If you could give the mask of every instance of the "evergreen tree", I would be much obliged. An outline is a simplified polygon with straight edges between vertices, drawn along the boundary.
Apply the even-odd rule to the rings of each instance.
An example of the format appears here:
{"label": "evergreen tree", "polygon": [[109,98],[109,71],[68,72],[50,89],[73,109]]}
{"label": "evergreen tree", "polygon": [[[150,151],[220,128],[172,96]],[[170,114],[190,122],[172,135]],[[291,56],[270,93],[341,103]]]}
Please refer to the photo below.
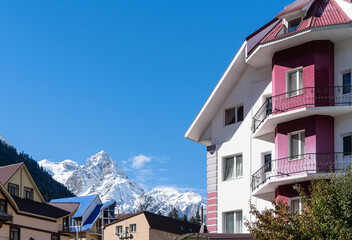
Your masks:
{"label": "evergreen tree", "polygon": [[69,191],[64,185],[54,180],[51,175],[47,172],[34,160],[28,155],[22,152],[18,153],[14,147],[8,145],[1,141],[0,142],[0,166],[4,166],[24,162],[33,179],[40,191],[46,201],[50,201],[52,199],[58,198],[71,197],[75,195]]}
{"label": "evergreen tree", "polygon": [[196,214],[195,218],[198,225],[199,224],[200,226],[201,222],[201,218],[198,210],[196,213]]}
{"label": "evergreen tree", "polygon": [[193,216],[192,216],[189,222],[194,224],[198,224],[196,218]]}
{"label": "evergreen tree", "polygon": [[186,215],[184,215],[181,219],[182,221],[187,222],[188,222],[188,219]]}
{"label": "evergreen tree", "polygon": [[168,217],[169,217],[179,220],[178,212],[175,207],[169,212]]}

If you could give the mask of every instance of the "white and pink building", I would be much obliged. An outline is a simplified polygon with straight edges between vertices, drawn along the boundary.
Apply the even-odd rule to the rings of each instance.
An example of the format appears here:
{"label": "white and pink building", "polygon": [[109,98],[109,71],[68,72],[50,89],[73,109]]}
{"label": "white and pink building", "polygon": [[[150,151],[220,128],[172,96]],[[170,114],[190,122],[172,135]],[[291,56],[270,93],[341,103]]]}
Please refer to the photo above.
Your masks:
{"label": "white and pink building", "polygon": [[207,146],[207,191],[208,229],[212,232],[225,233],[248,232],[243,225],[245,216],[249,219],[249,201],[255,204],[260,209],[271,206],[270,201],[281,197],[289,203],[293,211],[300,211],[300,200],[294,186],[297,182],[306,187],[311,179],[323,174],[329,176],[330,172],[343,171],[352,158],[352,93],[351,80],[352,58],[352,5],[350,0],[298,0],[288,6],[271,21],[246,38],[243,44],[186,133],[184,137]]}

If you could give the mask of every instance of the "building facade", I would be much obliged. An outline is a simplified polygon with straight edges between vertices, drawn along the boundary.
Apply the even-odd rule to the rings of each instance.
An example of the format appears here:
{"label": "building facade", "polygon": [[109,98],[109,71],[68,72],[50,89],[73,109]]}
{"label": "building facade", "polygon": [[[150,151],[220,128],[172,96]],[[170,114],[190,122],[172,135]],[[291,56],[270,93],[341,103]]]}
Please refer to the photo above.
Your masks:
{"label": "building facade", "polygon": [[254,203],[260,210],[271,206],[270,201],[280,198],[290,204],[292,211],[299,211],[301,204],[294,186],[297,182],[306,187],[310,180],[323,174],[328,177],[331,172],[343,171],[352,159],[352,90],[351,86],[352,52],[352,6],[349,0],[297,0],[282,11],[271,21],[246,38],[233,60],[186,133],[184,137],[207,146],[207,191],[208,231],[215,233],[241,233],[247,231],[243,224],[245,216],[250,220],[248,202]]}
{"label": "building facade", "polygon": [[155,214],[148,212],[143,211],[143,212],[128,214],[117,215],[116,221],[104,226],[104,240],[127,240],[131,239],[146,240],[175,240],[179,236],[183,235],[183,234],[199,232],[201,227],[200,225],[190,223],[168,217]]}
{"label": "building facade", "polygon": [[56,207],[70,212],[69,219],[65,226],[66,231],[70,234],[70,239],[81,240],[99,240],[104,239],[104,235],[103,226],[115,221],[115,213],[116,201],[108,201],[105,203],[103,203],[98,195],[87,195],[89,196],[71,197],[69,198],[55,199],[50,202],[50,204]]}
{"label": "building facade", "polygon": [[69,212],[51,205],[45,202],[43,197],[38,189],[26,167],[23,163],[16,164],[0,167],[0,240],[42,239],[55,240],[68,240],[69,236],[62,227],[65,220],[69,217]]}

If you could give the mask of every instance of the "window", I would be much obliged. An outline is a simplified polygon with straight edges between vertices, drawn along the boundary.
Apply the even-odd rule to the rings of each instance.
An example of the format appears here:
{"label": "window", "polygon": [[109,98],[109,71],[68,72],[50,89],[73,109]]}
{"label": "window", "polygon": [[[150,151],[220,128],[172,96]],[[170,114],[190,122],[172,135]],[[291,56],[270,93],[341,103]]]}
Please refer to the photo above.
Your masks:
{"label": "window", "polygon": [[117,234],[122,233],[122,231],[123,227],[120,225],[116,227],[116,232]]}
{"label": "window", "polygon": [[244,119],[244,109],[242,104],[241,106],[239,106],[228,109],[225,110],[225,126],[238,122],[243,121]]}
{"label": "window", "polygon": [[0,199],[0,211],[5,212],[7,212],[7,203],[4,199]]}
{"label": "window", "polygon": [[294,19],[290,21],[288,21],[288,33],[295,31],[298,27],[301,21],[301,18],[297,18],[295,19]]}
{"label": "window", "polygon": [[51,240],[59,240],[59,236],[57,235],[52,234],[51,236]]}
{"label": "window", "polygon": [[103,225],[105,225],[109,223],[114,221],[116,219],[114,218],[115,212],[114,214],[115,205],[113,204],[107,207],[103,210]]}
{"label": "window", "polygon": [[33,190],[32,188],[24,187],[24,193],[23,198],[33,200],[33,194],[34,196]]}
{"label": "window", "polygon": [[349,72],[351,71],[347,72],[343,74],[342,73],[343,87],[343,94],[351,93],[351,72]]}
{"label": "window", "polygon": [[290,158],[290,160],[294,160],[299,159],[303,157],[302,155],[305,153],[305,132],[303,131],[298,131],[300,132],[290,133],[288,136],[288,148],[289,150],[288,155]]}
{"label": "window", "polygon": [[350,135],[351,136],[347,136],[343,137],[343,156],[351,156],[352,154],[352,136]]}
{"label": "window", "polygon": [[18,240],[20,239],[20,235],[19,232],[20,232],[19,228],[17,228],[11,227],[10,230],[10,240]]}
{"label": "window", "polygon": [[272,97],[270,96],[271,97],[267,97],[265,98],[266,108],[266,115],[271,115],[272,113]]}
{"label": "window", "polygon": [[69,217],[68,216],[64,218],[63,219],[63,231],[67,232],[68,230],[69,232]]}
{"label": "window", "polygon": [[301,212],[302,207],[301,204],[302,206],[301,202],[301,198],[292,198],[289,200],[290,210],[291,212],[300,214]]}
{"label": "window", "polygon": [[243,226],[242,219],[242,211],[239,211],[235,212],[231,212],[225,213],[225,219],[224,217],[225,225],[224,223],[225,229],[224,233],[242,233],[242,224]]}
{"label": "window", "polygon": [[136,224],[130,224],[130,229],[131,233],[136,232]]}
{"label": "window", "polygon": [[270,172],[271,170],[271,153],[267,154],[265,154],[264,157],[264,172]]}
{"label": "window", "polygon": [[238,155],[238,156],[226,158],[224,160],[224,181],[232,179],[243,176],[243,166],[242,155]]}
{"label": "window", "polygon": [[303,87],[303,71],[302,67],[300,67],[286,72],[286,96],[287,98],[292,97],[299,95],[303,93],[302,89]]}
{"label": "window", "polygon": [[16,196],[18,197],[19,195],[19,185],[10,183],[8,185],[8,190],[11,195]]}

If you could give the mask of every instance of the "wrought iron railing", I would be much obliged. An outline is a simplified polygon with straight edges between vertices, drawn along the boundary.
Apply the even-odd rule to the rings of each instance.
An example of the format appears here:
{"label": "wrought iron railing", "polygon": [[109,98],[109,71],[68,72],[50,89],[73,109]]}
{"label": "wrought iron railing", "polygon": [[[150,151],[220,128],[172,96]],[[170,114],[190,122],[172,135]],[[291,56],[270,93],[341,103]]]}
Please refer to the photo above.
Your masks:
{"label": "wrought iron railing", "polygon": [[268,116],[278,114],[303,107],[314,107],[344,105],[352,105],[352,86],[335,86],[331,87],[308,87],[285,93],[268,98],[253,117],[253,123],[252,127],[254,133]]}
{"label": "wrought iron railing", "polygon": [[271,179],[276,179],[299,175],[305,173],[323,173],[340,172],[345,170],[348,165],[352,162],[352,153],[345,153],[342,152],[338,153],[309,153],[296,156],[289,157],[273,160],[265,164],[258,170],[252,175],[251,186],[253,191],[258,187],[263,184],[267,181]]}

